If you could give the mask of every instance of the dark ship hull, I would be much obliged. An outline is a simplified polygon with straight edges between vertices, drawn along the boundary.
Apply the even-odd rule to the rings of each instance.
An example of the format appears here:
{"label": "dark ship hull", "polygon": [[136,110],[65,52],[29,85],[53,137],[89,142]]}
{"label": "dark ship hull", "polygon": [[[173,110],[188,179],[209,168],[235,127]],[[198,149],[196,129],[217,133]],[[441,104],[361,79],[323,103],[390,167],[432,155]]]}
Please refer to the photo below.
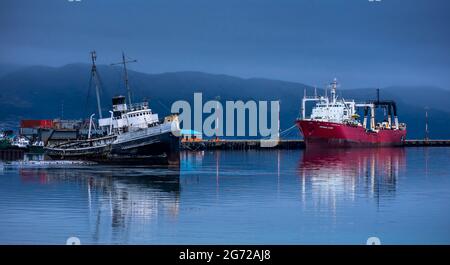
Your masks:
{"label": "dark ship hull", "polygon": [[158,166],[162,166],[166,165],[171,166],[179,166],[180,161],[179,154],[180,138],[172,134],[172,132],[167,132],[161,134],[150,136],[112,145],[112,149],[106,160],[99,162],[109,163],[140,164]]}
{"label": "dark ship hull", "polygon": [[179,137],[174,135],[169,131],[158,134],[141,137],[127,141],[107,143],[94,147],[79,148],[75,147],[70,149],[66,148],[45,148],[46,155],[52,159],[57,160],[78,160],[91,161],[106,164],[130,164],[152,166],[179,166]]}

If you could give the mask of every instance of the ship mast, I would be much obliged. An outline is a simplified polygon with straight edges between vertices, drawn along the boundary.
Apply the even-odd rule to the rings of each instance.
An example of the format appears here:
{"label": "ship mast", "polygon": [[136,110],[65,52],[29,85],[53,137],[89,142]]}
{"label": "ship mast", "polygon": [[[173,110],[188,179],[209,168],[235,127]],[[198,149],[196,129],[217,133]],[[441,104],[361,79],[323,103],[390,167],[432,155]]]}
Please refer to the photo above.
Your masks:
{"label": "ship mast", "polygon": [[126,64],[129,63],[137,62],[137,60],[126,60],[126,58],[124,52],[122,52],[122,62],[114,63],[111,64],[111,66],[115,65],[122,64],[124,69],[124,75],[125,87],[127,91],[128,101],[131,108],[132,101],[131,96],[131,90],[129,84],[127,67]]}
{"label": "ship mast", "polygon": [[98,108],[99,118],[102,119],[102,115],[100,99],[100,90],[99,92],[100,83],[97,71],[96,64],[96,53],[97,52],[93,51],[91,53],[92,66],[91,71],[91,78],[94,79],[96,90],[97,106]]}
{"label": "ship mast", "polygon": [[336,92],[337,84],[337,80],[335,77],[333,81],[331,84],[331,90],[332,102],[335,103],[336,103]]}

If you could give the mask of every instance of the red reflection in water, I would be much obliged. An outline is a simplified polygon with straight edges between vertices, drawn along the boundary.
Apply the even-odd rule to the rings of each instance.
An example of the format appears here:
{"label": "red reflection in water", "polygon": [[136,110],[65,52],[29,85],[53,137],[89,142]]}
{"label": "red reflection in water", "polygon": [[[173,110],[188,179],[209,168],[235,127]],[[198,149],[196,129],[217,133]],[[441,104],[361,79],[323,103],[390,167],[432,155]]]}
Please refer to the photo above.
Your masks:
{"label": "red reflection in water", "polygon": [[48,183],[48,179],[47,172],[42,170],[30,169],[26,169],[22,168],[20,169],[19,170],[19,174],[22,182],[27,183],[35,183],[46,184]]}
{"label": "red reflection in water", "polygon": [[381,195],[391,195],[395,194],[398,176],[400,171],[404,170],[406,161],[405,152],[404,148],[330,148],[328,149],[306,149],[300,160],[298,166],[298,172],[301,182],[302,193],[306,194],[308,190],[316,196],[324,198],[335,197],[338,193],[345,197],[349,196],[354,197],[358,191],[377,197]]}
{"label": "red reflection in water", "polygon": [[397,169],[405,164],[405,150],[402,148],[338,148],[334,149],[307,149],[299,162],[299,171],[311,171],[325,168],[330,171],[334,170],[337,172],[358,169],[361,167],[373,169],[387,173],[391,172],[393,169]]}

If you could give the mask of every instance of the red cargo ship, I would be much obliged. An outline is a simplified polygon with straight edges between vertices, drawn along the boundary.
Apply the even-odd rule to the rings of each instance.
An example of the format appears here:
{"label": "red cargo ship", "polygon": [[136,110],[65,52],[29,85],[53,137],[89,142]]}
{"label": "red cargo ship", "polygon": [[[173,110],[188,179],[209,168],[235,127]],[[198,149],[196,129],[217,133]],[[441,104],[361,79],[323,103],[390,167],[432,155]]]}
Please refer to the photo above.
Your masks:
{"label": "red cargo ship", "polygon": [[[315,146],[352,147],[375,146],[392,146],[401,145],[406,136],[406,124],[398,122],[396,102],[389,100],[375,100],[364,103],[357,103],[354,101],[347,101],[340,99],[336,96],[337,81],[335,79],[331,84],[331,98],[320,96],[308,97],[305,95],[302,101],[302,109],[301,118],[297,119],[296,124],[303,134],[306,146]],[[387,119],[382,122],[375,123],[375,108],[384,108],[387,113]],[[316,105],[314,106],[310,117],[306,119],[305,110],[305,106],[307,101],[315,101]],[[364,113],[363,123],[359,119],[358,109],[363,109]],[[370,112],[370,121],[367,125],[369,110]]]}

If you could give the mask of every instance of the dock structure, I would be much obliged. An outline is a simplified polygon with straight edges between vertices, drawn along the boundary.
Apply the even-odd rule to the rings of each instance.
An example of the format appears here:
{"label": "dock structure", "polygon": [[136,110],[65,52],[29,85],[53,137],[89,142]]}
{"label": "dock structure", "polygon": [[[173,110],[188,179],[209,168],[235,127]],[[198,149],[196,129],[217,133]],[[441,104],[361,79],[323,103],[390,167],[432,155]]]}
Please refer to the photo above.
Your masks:
{"label": "dock structure", "polygon": [[430,139],[421,139],[417,140],[406,140],[403,142],[403,146],[407,147],[420,146],[450,146],[450,140],[446,140]]}
{"label": "dock structure", "polygon": [[[202,140],[182,142],[181,145],[181,149],[186,150],[214,150],[218,149],[225,150],[253,150],[258,149],[262,150],[267,149],[301,149],[305,148],[304,140],[300,139],[296,140],[280,140],[276,146],[270,147],[266,147],[263,145],[261,145],[261,141],[257,139],[228,139],[224,140]],[[431,140],[417,139],[415,140],[406,140],[402,143],[404,147],[411,147],[430,146],[434,147],[445,146],[450,146],[450,140]]]}
{"label": "dock structure", "polygon": [[218,149],[225,150],[244,150],[267,149],[301,149],[305,147],[304,140],[280,140],[277,144],[267,148],[265,144],[261,144],[261,140],[257,139],[240,140],[236,139],[228,139],[226,140],[207,140],[195,141],[189,142],[189,141],[181,143],[181,149],[186,150],[214,150]]}
{"label": "dock structure", "polygon": [[[300,139],[294,140],[280,140],[277,145],[267,147],[263,144],[261,144],[261,140],[257,139],[226,139],[222,140],[207,140],[185,141],[181,141],[181,149],[190,151],[211,150],[262,150],[283,149],[285,150],[304,149],[305,145],[304,140]],[[403,141],[403,147],[450,147],[450,140],[436,140],[412,139]],[[27,151],[22,149],[14,148],[9,148],[7,149],[0,149],[0,160],[13,160],[22,159],[24,155]]]}
{"label": "dock structure", "polygon": [[15,160],[22,159],[24,156],[25,152],[23,149],[13,148],[9,148],[7,149],[1,149],[0,152],[0,160],[10,161]]}

